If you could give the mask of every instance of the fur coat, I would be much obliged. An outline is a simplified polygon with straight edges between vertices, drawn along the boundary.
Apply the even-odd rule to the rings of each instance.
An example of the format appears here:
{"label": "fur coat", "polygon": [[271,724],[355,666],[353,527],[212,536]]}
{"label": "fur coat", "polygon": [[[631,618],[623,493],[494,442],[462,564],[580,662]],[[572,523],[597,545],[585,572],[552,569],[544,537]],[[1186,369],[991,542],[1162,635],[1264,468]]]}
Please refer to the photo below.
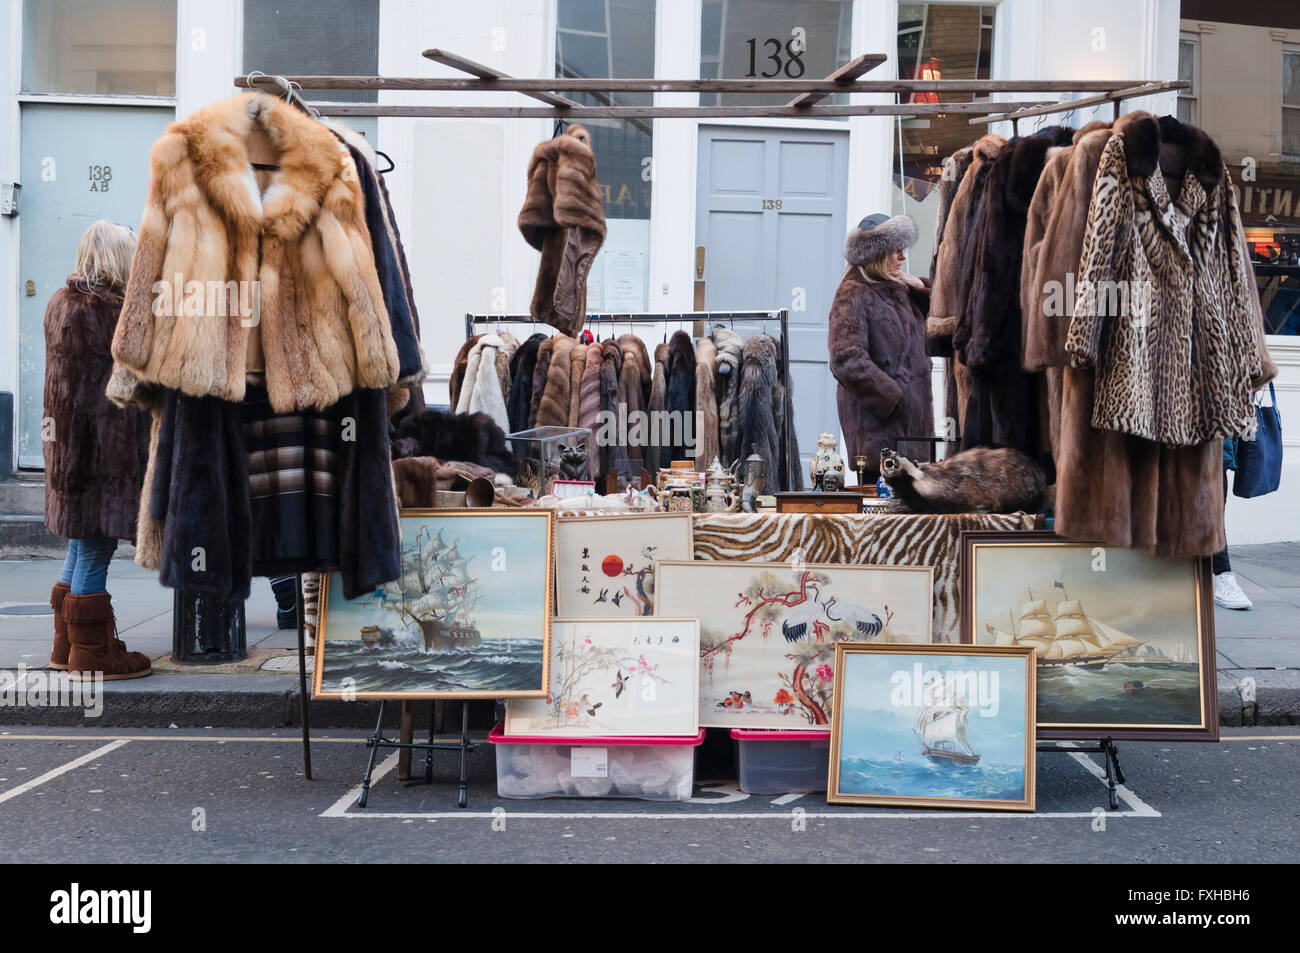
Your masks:
{"label": "fur coat", "polygon": [[111,340],[123,299],[121,293],[104,285],[83,289],[72,278],[50,298],[44,317],[45,363],[43,416],[50,429],[42,443],[45,468],[45,523],[52,533],[72,540],[94,535],[135,540],[137,516],[149,445],[149,416],[134,407],[116,408],[104,394],[112,369]]}
{"label": "fur coat", "polygon": [[[113,358],[133,377],[193,396],[238,401],[244,396],[250,329],[256,326],[264,356],[266,385],[272,407],[278,413],[331,406],[356,388],[387,388],[399,379],[399,359],[373,257],[358,172],[347,150],[328,129],[276,97],[251,92],[217,102],[170,126],[151,149],[149,188],[124,302],[113,340]],[[256,127],[268,136],[281,166],[263,197],[248,163],[247,140]],[[257,315],[230,299],[229,284],[256,293]],[[203,304],[186,287],[206,289]]]}
{"label": "fur coat", "polygon": [[531,394],[526,424],[528,428],[534,427],[542,397],[548,377],[550,364],[556,342],[557,336],[552,336],[545,339],[541,344],[538,350],[536,363],[532,375]]}
{"label": "fur coat", "polygon": [[[622,362],[622,353],[616,341],[608,339],[600,343],[601,353],[599,376],[599,413],[618,415],[619,385]],[[615,460],[625,453],[624,448],[616,447],[610,442],[599,447],[598,457],[600,462],[598,477],[607,474],[615,469]]]}
{"label": "fur coat", "polygon": [[[780,352],[777,340],[764,332],[752,336],[744,342],[738,402],[738,408],[741,420],[740,439],[742,457],[757,452],[767,464],[766,493],[798,488],[798,484],[790,485],[782,466],[782,442],[787,406],[787,390],[780,380]],[[793,441],[793,428],[791,428],[791,444],[787,452],[797,461],[797,446]]]}
{"label": "fur coat", "polygon": [[602,347],[598,342],[586,346],[586,352],[580,386],[578,418],[577,426],[590,429],[594,432],[598,429],[601,393]]}
{"label": "fur coat", "polygon": [[720,460],[727,467],[747,454],[741,454],[740,439],[739,391],[743,358],[743,341],[740,336],[728,328],[717,327],[713,331],[711,337],[716,347],[716,366],[715,389],[718,419]]}
{"label": "fur coat", "polygon": [[966,404],[962,434],[962,448],[977,446],[1009,447],[1025,452],[1050,468],[1051,462],[1039,428],[1037,381],[1021,368],[1022,342],[1020,305],[1021,263],[1028,210],[1049,149],[1068,144],[1073,131],[1056,125],[1029,136],[1008,141],[991,164],[965,237],[971,255],[964,306],[953,334],[953,348],[971,373],[972,385]]}
{"label": "fur coat", "polygon": [[457,414],[483,413],[489,417],[505,432],[509,426],[505,397],[501,388],[501,379],[498,373],[498,360],[504,349],[503,339],[495,334],[486,334],[479,337],[467,361],[466,377],[455,408]]}
{"label": "fur coat", "polygon": [[569,400],[567,426],[572,427],[577,427],[580,413],[581,391],[581,383],[585,369],[588,345],[580,341],[574,345],[570,355],[570,371]]}
{"label": "fur coat", "polygon": [[538,427],[547,426],[563,427],[567,425],[571,382],[571,353],[578,345],[574,339],[564,335],[556,335],[553,339],[550,359],[534,425]]}
{"label": "fur coat", "polygon": [[853,268],[840,281],[830,311],[828,342],[831,373],[838,382],[837,399],[840,426],[845,440],[843,454],[847,462],[860,454],[867,458],[867,471],[873,480],[879,469],[881,449],[896,450],[899,437],[928,437],[934,433],[930,358],[925,353],[926,320],[929,292],[897,282],[868,282]]}
{"label": "fur coat", "polygon": [[717,347],[710,338],[703,338],[696,345],[695,385],[696,405],[696,466],[702,473],[719,455],[719,430],[718,405],[715,390]]}
{"label": "fur coat", "polygon": [[510,363],[510,389],[507,401],[507,409],[510,428],[508,432],[517,432],[528,428],[528,422],[534,373],[540,347],[547,338],[544,334],[536,333],[519,346]]}
{"label": "fur coat", "polygon": [[515,461],[507,447],[504,431],[489,418],[481,414],[456,415],[431,409],[403,420],[392,432],[392,455],[394,459],[410,457],[436,457],[440,460],[471,463],[487,467],[496,472],[513,473]]}
{"label": "fur coat", "polygon": [[452,370],[449,380],[449,406],[454,409],[459,404],[460,392],[467,374],[470,356],[478,342],[484,336],[480,334],[473,334],[464,342],[454,358]]}
{"label": "fur coat", "polygon": [[606,234],[602,195],[596,175],[596,164],[588,130],[576,123],[559,135],[536,146],[528,166],[526,197],[517,222],[525,240],[542,254],[530,312],[534,319],[548,323],[567,335],[576,335],[585,324],[587,275]]}
{"label": "fur coat", "polygon": [[[1257,293],[1230,178],[1218,148],[1204,132],[1170,117],[1137,119],[1109,137],[1101,156],[1091,198],[1080,263],[1075,308],[1065,346],[1075,367],[1095,367],[1093,425],[1176,446],[1192,446],[1216,439],[1253,435],[1257,420],[1251,394],[1274,374],[1259,328]],[[1128,294],[1107,293],[1116,285]]]}
{"label": "fur coat", "polygon": [[[687,332],[679,330],[670,337],[666,363],[666,384],[664,409],[673,415],[666,419],[680,421],[680,428],[671,425],[671,445],[659,447],[659,467],[668,467],[672,461],[695,458],[694,429],[696,366],[695,354],[691,336]],[[687,425],[692,428],[692,441],[688,443],[685,438]]]}
{"label": "fur coat", "polygon": [[638,375],[638,384],[641,394],[639,401],[639,409],[646,409],[650,391],[652,374],[652,367],[646,347],[640,337],[634,334],[625,334],[618,337],[618,344],[626,360],[626,355],[631,353],[635,356]]}
{"label": "fur coat", "polygon": [[[625,410],[626,417],[630,421],[635,419],[630,415],[645,412],[645,396],[642,385],[643,375],[643,362],[646,352],[644,346],[638,337],[629,334],[620,336],[617,340],[619,346],[621,359],[618,386],[618,400]],[[642,464],[646,451],[644,444],[630,444],[623,449],[623,455],[638,465]]]}

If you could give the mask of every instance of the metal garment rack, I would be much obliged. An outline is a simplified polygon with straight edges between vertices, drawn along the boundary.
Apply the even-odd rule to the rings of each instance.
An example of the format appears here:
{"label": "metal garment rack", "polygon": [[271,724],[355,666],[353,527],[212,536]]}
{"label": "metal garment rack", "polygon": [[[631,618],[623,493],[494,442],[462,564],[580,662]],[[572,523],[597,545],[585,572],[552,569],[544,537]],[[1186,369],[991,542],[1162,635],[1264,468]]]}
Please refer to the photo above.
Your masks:
{"label": "metal garment rack", "polygon": [[[791,426],[792,401],[789,383],[789,354],[788,309],[763,311],[713,311],[670,313],[587,313],[586,325],[599,340],[601,327],[608,327],[612,334],[621,326],[628,326],[628,333],[633,333],[632,326],[637,324],[678,325],[696,324],[732,326],[737,322],[760,323],[778,322],[780,329],[779,347],[781,380],[785,387],[781,457],[784,486],[790,487],[793,476],[792,466],[798,466],[798,460],[791,460],[789,435]],[[465,314],[466,339],[472,336],[476,327],[505,324],[549,328],[559,334],[559,329],[547,323],[537,321],[528,314]]]}
{"label": "metal garment rack", "polygon": [[[746,117],[820,118],[854,116],[923,116],[971,113],[984,115],[969,120],[973,125],[1009,121],[1017,135],[1020,118],[1071,111],[1106,102],[1114,103],[1117,118],[1121,101],[1191,86],[1186,81],[1106,80],[863,80],[859,78],[888,60],[885,54],[861,54],[822,79],[745,79],[559,78],[521,79],[445,50],[423,50],[423,58],[468,75],[447,77],[386,77],[375,75],[268,75],[257,70],[234,78],[234,86],[277,94],[309,115],[433,118],[545,118],[559,123],[592,118],[654,119]],[[374,91],[517,92],[542,103],[540,107],[407,105],[307,102],[300,91],[329,89]],[[783,105],[651,106],[583,105],[564,95],[567,91],[608,96],[629,92],[677,92],[759,94],[793,91],[796,95]],[[1028,93],[1094,93],[1098,95],[1052,104],[1034,100],[985,100],[966,103],[910,103],[902,101],[917,93],[1019,94]],[[817,105],[829,95],[842,94],[894,94],[895,103]],[[302,704],[305,776],[311,779],[307,695],[304,686]],[[788,381],[788,334],[782,310],[782,374]],[[306,685],[300,599],[299,642],[300,683]],[[787,457],[791,405],[787,392],[783,454]],[[786,459],[786,483],[790,483],[789,463]]]}

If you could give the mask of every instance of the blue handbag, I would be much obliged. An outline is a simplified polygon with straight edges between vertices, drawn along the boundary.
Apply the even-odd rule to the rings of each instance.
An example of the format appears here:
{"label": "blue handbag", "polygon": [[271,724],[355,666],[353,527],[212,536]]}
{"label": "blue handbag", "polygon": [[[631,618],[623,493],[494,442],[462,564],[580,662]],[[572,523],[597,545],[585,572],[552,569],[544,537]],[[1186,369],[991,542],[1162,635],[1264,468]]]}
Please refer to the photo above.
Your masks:
{"label": "blue handbag", "polygon": [[1273,386],[1270,381],[1269,390],[1272,407],[1255,406],[1259,425],[1254,441],[1242,438],[1237,441],[1237,468],[1233,483],[1233,495],[1244,498],[1252,498],[1276,491],[1280,484],[1282,464],[1282,451],[1281,422]]}

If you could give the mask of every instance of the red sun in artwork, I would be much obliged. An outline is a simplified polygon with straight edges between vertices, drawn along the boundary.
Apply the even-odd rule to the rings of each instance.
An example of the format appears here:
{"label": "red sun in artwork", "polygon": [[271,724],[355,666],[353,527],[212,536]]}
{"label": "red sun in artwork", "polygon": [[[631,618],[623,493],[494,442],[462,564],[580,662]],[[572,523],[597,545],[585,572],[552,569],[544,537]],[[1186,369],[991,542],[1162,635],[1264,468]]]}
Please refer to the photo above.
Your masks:
{"label": "red sun in artwork", "polygon": [[601,567],[604,574],[610,577],[616,577],[623,571],[624,565],[622,559],[617,555],[612,554],[607,556],[602,560]]}

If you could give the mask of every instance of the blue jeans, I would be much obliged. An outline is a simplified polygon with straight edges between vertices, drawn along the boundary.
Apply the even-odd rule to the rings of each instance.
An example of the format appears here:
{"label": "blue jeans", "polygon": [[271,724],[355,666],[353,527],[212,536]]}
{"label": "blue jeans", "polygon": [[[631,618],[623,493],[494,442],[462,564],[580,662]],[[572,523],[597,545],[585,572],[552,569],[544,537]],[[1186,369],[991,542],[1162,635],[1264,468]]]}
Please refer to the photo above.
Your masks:
{"label": "blue jeans", "polygon": [[60,581],[71,585],[71,595],[86,595],[106,592],[106,579],[109,565],[118,543],[116,539],[96,535],[80,539],[70,540],[68,552],[60,576]]}

